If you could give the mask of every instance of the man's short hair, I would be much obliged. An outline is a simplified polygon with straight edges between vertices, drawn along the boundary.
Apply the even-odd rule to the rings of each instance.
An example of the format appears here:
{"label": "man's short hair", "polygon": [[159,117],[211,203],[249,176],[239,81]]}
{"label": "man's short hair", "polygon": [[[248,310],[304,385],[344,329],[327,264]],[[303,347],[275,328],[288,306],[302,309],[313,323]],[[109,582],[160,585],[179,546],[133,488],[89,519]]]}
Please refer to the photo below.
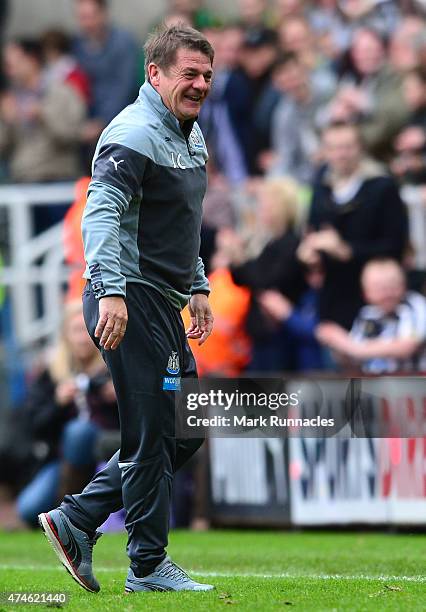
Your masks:
{"label": "man's short hair", "polygon": [[154,63],[165,71],[175,63],[177,50],[182,48],[200,52],[208,57],[212,65],[213,64],[214,54],[213,48],[205,36],[200,32],[193,28],[180,24],[167,27],[163,26],[150,34],[144,46],[145,58],[145,71],[146,79],[149,80],[148,71],[148,67],[150,63]]}
{"label": "man's short hair", "polygon": [[276,47],[278,40],[278,36],[276,31],[272,29],[263,27],[257,28],[252,28],[247,31],[244,36],[242,44],[244,48],[254,50],[264,47],[270,47],[268,46]]}
{"label": "man's short hair", "polygon": [[328,123],[323,127],[321,131],[321,135],[324,136],[327,132],[348,129],[353,131],[356,135],[361,146],[364,146],[362,135],[359,125],[356,123],[351,121],[347,121],[335,120],[337,121],[332,121]]}

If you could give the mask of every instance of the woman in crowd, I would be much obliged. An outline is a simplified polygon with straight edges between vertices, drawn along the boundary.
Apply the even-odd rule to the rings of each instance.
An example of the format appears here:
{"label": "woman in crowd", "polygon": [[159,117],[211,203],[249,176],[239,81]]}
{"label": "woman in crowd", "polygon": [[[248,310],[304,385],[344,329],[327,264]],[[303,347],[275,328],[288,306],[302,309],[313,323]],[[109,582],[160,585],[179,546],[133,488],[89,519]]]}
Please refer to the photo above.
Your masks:
{"label": "woman in crowd", "polygon": [[255,226],[249,236],[243,237],[228,229],[220,230],[217,237],[218,251],[214,259],[230,266],[233,279],[236,284],[247,287],[251,290],[251,301],[247,319],[247,330],[253,341],[253,353],[250,367],[251,371],[281,370],[291,368],[291,355],[282,333],[282,328],[273,318],[266,315],[257,300],[258,294],[267,289],[275,289],[286,295],[292,300],[297,300],[304,282],[295,255],[298,244],[298,239],[295,228],[299,210],[299,189],[297,183],[287,178],[265,179],[260,184],[258,194],[258,211]]}

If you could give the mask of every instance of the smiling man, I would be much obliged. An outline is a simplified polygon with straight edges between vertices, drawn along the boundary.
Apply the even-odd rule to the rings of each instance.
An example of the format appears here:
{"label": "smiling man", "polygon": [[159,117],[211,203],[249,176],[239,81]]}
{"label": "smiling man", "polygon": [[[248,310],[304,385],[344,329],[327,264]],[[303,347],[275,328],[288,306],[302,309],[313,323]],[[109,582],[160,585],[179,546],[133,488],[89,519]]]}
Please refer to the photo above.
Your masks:
{"label": "smiling man", "polygon": [[[147,81],[142,87],[135,103],[122,111],[102,133],[95,153],[92,176],[82,226],[87,266],[85,276],[88,280],[83,296],[85,320],[90,334],[100,349],[111,373],[118,401],[121,427],[121,448],[80,494],[67,496],[59,508],[39,516],[40,523],[61,561],[78,583],[89,591],[98,592],[100,587],[92,571],[92,549],[99,536],[97,529],[113,511],[125,507],[130,567],[125,586],[126,591],[211,590],[212,586],[195,582],[166,555],[173,473],[199,448],[203,440],[177,440],[174,436],[175,392],[180,389],[181,377],[196,377],[196,366],[186,338],[196,338],[201,345],[211,333],[213,318],[208,302],[209,286],[199,254],[202,201],[205,193],[207,152],[202,134],[195,120],[210,89],[214,51],[206,38],[192,28],[175,26],[160,31],[150,37],[145,47]],[[189,302],[191,324],[186,333],[179,311]]]}

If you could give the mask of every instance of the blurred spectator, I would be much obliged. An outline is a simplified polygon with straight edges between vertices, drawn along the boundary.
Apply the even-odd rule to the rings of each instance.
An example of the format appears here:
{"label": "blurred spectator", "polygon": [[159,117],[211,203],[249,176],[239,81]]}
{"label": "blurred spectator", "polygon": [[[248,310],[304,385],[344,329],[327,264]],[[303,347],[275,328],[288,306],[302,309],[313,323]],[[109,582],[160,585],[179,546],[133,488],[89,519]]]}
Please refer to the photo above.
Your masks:
{"label": "blurred spectator", "polygon": [[215,257],[217,263],[224,267],[230,265],[233,279],[236,284],[249,288],[252,292],[250,307],[247,319],[247,330],[253,342],[253,355],[250,369],[257,371],[283,370],[291,367],[292,359],[281,333],[281,326],[272,318],[263,313],[257,300],[258,292],[267,289],[277,289],[292,300],[297,300],[300,294],[302,282],[295,256],[298,240],[295,230],[295,225],[298,214],[299,193],[297,184],[290,179],[269,179],[262,182],[259,191],[258,215],[254,235],[244,238],[229,230],[219,231],[217,237],[218,250]]}
{"label": "blurred spectator", "polygon": [[388,35],[396,29],[400,16],[399,3],[395,0],[338,0],[337,4],[339,9],[347,22],[351,25],[352,30],[363,27],[371,28],[381,33],[382,37]]}
{"label": "blurred spectator", "polygon": [[[195,342],[190,344],[197,363],[197,369],[200,376],[238,376],[249,363],[251,355],[250,340],[245,329],[245,324],[250,301],[250,291],[243,287],[236,286],[228,269],[222,266],[221,257],[215,257],[212,263],[213,270],[209,277],[211,292],[210,302],[215,318],[215,328],[209,339],[209,344],[201,347]],[[190,323],[189,312],[186,308],[182,315],[185,325]]]}
{"label": "blurred spectator", "polygon": [[330,360],[325,351],[316,338],[316,329],[319,322],[318,312],[319,300],[319,291],[322,287],[324,275],[320,265],[314,265],[306,269],[305,277],[307,288],[302,294],[298,302],[294,304],[278,291],[274,290],[268,290],[259,294],[258,300],[264,312],[282,325],[288,342],[292,347],[294,358],[294,367],[296,371],[304,372],[321,370],[330,366]]}
{"label": "blurred spectator", "polygon": [[353,36],[360,28],[372,28],[386,38],[395,31],[399,24],[400,16],[400,8],[395,0],[320,0],[315,2],[309,14],[309,18],[312,26],[319,36],[323,49],[328,49],[331,57],[336,57],[344,52],[349,48]]}
{"label": "blurred spectator", "polygon": [[424,371],[426,367],[426,354],[424,349],[426,340],[426,298],[420,294],[407,290],[404,273],[400,265],[392,259],[376,259],[367,263],[362,273],[361,282],[367,305],[361,309],[354,323],[350,334],[335,324],[323,323],[318,329],[318,336],[321,341],[340,353],[361,364],[364,372],[374,374],[402,371],[407,372]]}
{"label": "blurred spectator", "polygon": [[42,37],[41,44],[45,62],[44,75],[45,82],[49,86],[56,83],[65,83],[71,86],[81,97],[86,104],[89,105],[91,96],[89,78],[78,65],[75,59],[71,54],[71,40],[62,30],[48,30]]}
{"label": "blurred spectator", "polygon": [[404,76],[403,87],[404,95],[410,114],[407,124],[398,135],[395,141],[396,156],[393,160],[391,166],[393,172],[403,181],[410,184],[426,184],[426,71],[418,69],[409,72]]}
{"label": "blurred spectator", "polygon": [[8,16],[10,4],[10,0],[0,0],[0,35],[3,36],[3,33],[6,25],[6,21]]}
{"label": "blurred spectator", "polygon": [[17,510],[21,519],[31,525],[36,525],[38,513],[49,510],[64,494],[79,491],[90,479],[94,472],[96,461],[96,444],[103,430],[118,429],[118,414],[113,386],[99,352],[89,337],[84,322],[81,302],[72,302],[66,307],[61,338],[52,354],[47,366],[35,379],[30,388],[26,409],[33,439],[40,450],[44,449],[43,463],[32,480],[17,497]]}
{"label": "blurred spectator", "polygon": [[234,189],[231,194],[231,200],[236,220],[235,227],[240,234],[244,235],[254,233],[256,228],[258,213],[258,194],[260,186],[264,183],[264,178],[259,176],[249,177],[244,183],[240,185],[238,189]]}
{"label": "blurred spectator", "polygon": [[249,174],[257,174],[260,170],[257,164],[258,153],[269,146],[265,139],[269,134],[269,129],[264,127],[264,119],[269,117],[265,109],[268,105],[267,100],[271,94],[274,98],[270,79],[272,68],[277,56],[277,38],[275,30],[265,29],[253,30],[246,33],[240,57],[240,67],[232,71],[227,85],[225,97],[230,117],[239,146],[245,157],[245,164]]}
{"label": "blurred spectator", "polygon": [[306,12],[306,2],[298,0],[274,0],[273,4],[274,10],[274,15],[277,26],[294,17],[299,18],[304,18]]}
{"label": "blurred spectator", "polygon": [[247,163],[241,144],[241,139],[238,139],[231,118],[229,104],[232,104],[232,98],[228,94],[232,72],[238,67],[239,56],[243,39],[243,30],[236,26],[230,26],[216,32],[214,37],[215,57],[215,73],[210,94],[202,109],[199,120],[207,143],[211,159],[210,163],[214,164],[217,171],[225,176],[231,184],[238,184],[247,177],[248,170]]}
{"label": "blurred spectator", "polygon": [[321,112],[320,118],[323,123],[338,121],[352,121],[360,124],[363,138],[368,152],[375,157],[384,160],[388,160],[393,138],[406,121],[408,113],[403,97],[401,83],[401,77],[391,69],[386,60],[386,47],[380,36],[374,30],[362,29],[355,32],[351,48],[350,57],[352,64],[343,74],[337,94],[325,110]]}
{"label": "blurred spectator", "polygon": [[[174,25],[182,24],[189,27],[194,27],[192,19],[185,13],[173,11],[167,13],[162,22],[166,27],[170,27]],[[143,54],[143,47],[141,51]]]}
{"label": "blurred spectator", "polygon": [[267,0],[238,0],[238,16],[240,25],[246,30],[259,30],[269,25],[271,15],[268,11],[268,4]]}
{"label": "blurred spectator", "polygon": [[349,48],[352,35],[352,29],[350,24],[340,9],[338,0],[320,0],[313,5],[308,16],[311,26],[317,35],[320,46],[329,58],[336,58],[343,53]]}
{"label": "blurred spectator", "polygon": [[181,16],[183,19],[180,21],[187,22],[191,26],[197,29],[202,29],[213,27],[218,25],[218,18],[210,9],[206,8],[201,0],[169,0],[169,5],[164,22],[167,23],[171,15]]}
{"label": "blurred spectator", "polygon": [[81,97],[69,83],[56,81],[48,83],[44,83],[41,47],[37,42],[30,40],[18,40],[8,43],[4,50],[5,71],[11,85],[3,94],[0,101],[0,154],[8,161],[10,180],[20,182],[60,180],[75,178],[79,173],[79,138],[85,118],[86,106]]}
{"label": "blurred spectator", "polygon": [[424,19],[412,15],[403,19],[394,33],[390,41],[389,52],[389,59],[391,67],[398,72],[403,72],[418,68],[421,64],[421,49],[426,46],[426,36]]}
{"label": "blurred spectator", "polygon": [[70,268],[68,279],[68,288],[66,298],[67,303],[81,298],[86,280],[82,277],[86,266],[84,255],[84,249],[81,230],[81,225],[83,213],[86,202],[88,189],[90,182],[90,177],[83,177],[75,183],[75,200],[65,215],[63,227],[63,245],[65,261]]}
{"label": "blurred spectator", "polygon": [[320,171],[314,187],[308,222],[308,233],[299,247],[298,254],[301,260],[308,265],[323,263],[325,271],[325,280],[320,296],[320,320],[333,320],[349,330],[362,302],[359,280],[360,272],[365,262],[373,257],[386,256],[401,260],[407,244],[407,215],[395,182],[377,163],[366,157],[361,142],[359,131],[356,126],[345,124],[336,124],[328,127],[323,134],[323,150],[326,166]]}
{"label": "blurred spectator", "polygon": [[293,52],[297,57],[300,63],[308,72],[310,85],[316,97],[324,102],[330,99],[335,90],[337,83],[337,76],[333,69],[330,59],[322,54],[318,46],[314,32],[309,25],[308,21],[300,17],[294,17],[283,22],[279,29],[280,46],[284,52]]}
{"label": "blurred spectator", "polygon": [[[0,48],[3,48],[4,44],[4,32],[9,11],[9,4],[10,6],[9,0],[0,0]],[[0,63],[0,93],[6,85],[6,81],[3,67]]]}
{"label": "blurred spectator", "polygon": [[89,145],[93,146],[105,126],[128,104],[133,101],[137,93],[137,80],[138,46],[136,42],[129,33],[116,27],[110,23],[108,8],[108,0],[75,0],[76,14],[78,25],[80,32],[73,40],[73,52],[80,66],[89,77],[92,90],[91,120],[86,123],[83,134],[84,141]]}
{"label": "blurred spectator", "polygon": [[208,188],[203,203],[203,225],[216,230],[225,227],[236,227],[236,213],[233,206],[231,186],[224,176],[217,171],[214,165],[210,161],[207,168],[208,174]]}
{"label": "blurred spectator", "polygon": [[306,69],[294,53],[290,52],[280,58],[275,65],[273,76],[273,81],[276,88],[281,94],[280,99],[273,112],[271,119],[271,138],[272,150],[268,153],[263,153],[261,159],[262,167],[271,175],[288,175],[305,184],[312,182],[315,165],[315,157],[318,151],[319,142],[314,121],[315,114],[319,107],[319,101],[312,89]]}

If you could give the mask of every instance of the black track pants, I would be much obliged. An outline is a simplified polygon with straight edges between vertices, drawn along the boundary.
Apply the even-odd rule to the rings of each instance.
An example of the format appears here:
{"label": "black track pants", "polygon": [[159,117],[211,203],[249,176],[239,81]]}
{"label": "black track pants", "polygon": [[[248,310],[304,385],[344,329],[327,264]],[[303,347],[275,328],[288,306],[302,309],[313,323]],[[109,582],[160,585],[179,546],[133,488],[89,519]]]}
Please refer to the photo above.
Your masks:
{"label": "black track pants", "polygon": [[[80,495],[67,495],[60,507],[76,525],[88,531],[94,531],[111,513],[125,507],[128,538],[127,551],[133,568],[148,574],[164,557],[168,540],[171,488],[173,473],[190,458],[203,442],[199,439],[179,440],[174,438],[175,410],[175,391],[163,390],[164,378],[172,376],[167,370],[172,355],[172,370],[180,369],[176,377],[197,377],[195,362],[187,341],[180,313],[155,289],[138,283],[128,283],[127,290],[128,325],[125,335],[116,351],[102,351],[113,381],[118,401],[121,431],[121,447],[104,469],[95,476]],[[99,346],[94,334],[99,315],[99,305],[88,282],[83,294],[84,316],[88,330],[95,343]]]}

